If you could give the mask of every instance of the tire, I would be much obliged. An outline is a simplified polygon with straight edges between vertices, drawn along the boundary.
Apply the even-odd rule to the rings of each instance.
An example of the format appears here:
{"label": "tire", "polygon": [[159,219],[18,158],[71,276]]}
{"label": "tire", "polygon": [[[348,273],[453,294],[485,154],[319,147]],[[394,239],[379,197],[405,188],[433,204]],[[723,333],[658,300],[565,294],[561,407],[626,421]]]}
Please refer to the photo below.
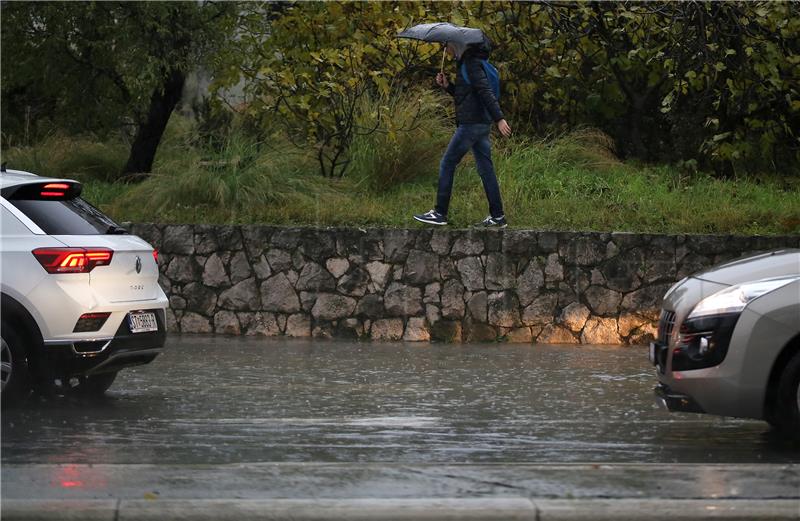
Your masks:
{"label": "tire", "polygon": [[89,397],[102,395],[108,390],[115,380],[118,372],[110,372],[89,376],[78,377],[77,385],[70,388],[70,393],[81,396]]}
{"label": "tire", "polygon": [[4,322],[2,322],[0,334],[0,373],[2,406],[8,406],[16,404],[30,393],[30,379],[26,353],[22,338]]}
{"label": "tire", "polygon": [[770,418],[770,423],[780,430],[797,437],[800,438],[800,350],[791,358],[781,374],[778,385],[777,395],[774,412]]}

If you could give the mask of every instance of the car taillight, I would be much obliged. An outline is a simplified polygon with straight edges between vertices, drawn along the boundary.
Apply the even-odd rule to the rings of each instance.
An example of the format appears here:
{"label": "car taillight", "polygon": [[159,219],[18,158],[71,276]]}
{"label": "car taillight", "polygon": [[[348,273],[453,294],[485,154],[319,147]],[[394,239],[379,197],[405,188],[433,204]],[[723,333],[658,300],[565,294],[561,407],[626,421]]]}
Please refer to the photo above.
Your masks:
{"label": "car taillight", "polygon": [[98,331],[103,326],[110,315],[109,311],[101,313],[86,313],[80,316],[74,327],[73,332],[91,332]]}
{"label": "car taillight", "polygon": [[158,263],[158,250],[156,250],[154,249],[152,253],[153,255],[153,257],[156,263]]}
{"label": "car taillight", "polygon": [[70,188],[70,185],[65,183],[51,183],[43,185],[42,190],[39,195],[44,198],[64,198],[67,192]]}
{"label": "car taillight", "polygon": [[60,273],[87,273],[96,267],[110,264],[113,254],[113,250],[106,248],[40,248],[32,251],[35,257],[47,272],[55,274]]}

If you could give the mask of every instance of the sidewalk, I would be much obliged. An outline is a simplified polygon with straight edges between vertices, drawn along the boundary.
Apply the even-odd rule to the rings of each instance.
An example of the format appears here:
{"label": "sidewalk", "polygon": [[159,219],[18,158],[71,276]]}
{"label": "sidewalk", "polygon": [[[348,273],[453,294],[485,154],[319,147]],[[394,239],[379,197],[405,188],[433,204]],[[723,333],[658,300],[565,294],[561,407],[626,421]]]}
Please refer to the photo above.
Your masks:
{"label": "sidewalk", "polygon": [[800,502],[796,500],[688,500],[632,499],[554,500],[507,497],[500,498],[373,499],[307,500],[44,500],[5,500],[2,504],[2,519],[6,521],[69,521],[253,521],[258,520],[285,521],[462,521],[497,520],[520,521],[625,521],[629,520],[666,521],[707,519],[744,520],[800,520]]}
{"label": "sidewalk", "polygon": [[3,465],[2,520],[91,520],[106,521],[161,520],[276,520],[398,520],[615,520],[762,519],[800,520],[800,464],[760,464],[726,465],[680,464],[435,464],[427,465],[308,463],[256,463],[227,465]]}

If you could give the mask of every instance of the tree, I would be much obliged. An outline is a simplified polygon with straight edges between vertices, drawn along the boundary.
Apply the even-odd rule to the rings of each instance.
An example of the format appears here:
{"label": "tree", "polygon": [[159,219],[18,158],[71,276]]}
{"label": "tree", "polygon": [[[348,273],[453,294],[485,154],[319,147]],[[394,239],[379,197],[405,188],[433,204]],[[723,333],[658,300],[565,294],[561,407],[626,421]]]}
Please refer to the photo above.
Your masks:
{"label": "tree", "polygon": [[[271,3],[245,4],[241,13],[236,47],[228,56],[221,56],[216,68],[231,72],[217,77],[217,87],[231,86],[244,77],[250,98],[246,111],[278,119],[286,125],[288,134],[300,146],[314,147],[322,176],[343,177],[349,163],[348,150],[354,134],[376,131],[381,118],[380,112],[373,115],[374,126],[359,127],[356,116],[361,102],[368,96],[379,97],[408,86],[424,77],[428,83],[439,51],[437,46],[398,40],[395,35],[415,17],[426,18],[432,8],[421,4],[352,2],[302,2],[283,6],[277,13]],[[423,77],[419,72],[428,70]]]}
{"label": "tree", "polygon": [[3,128],[6,142],[24,119],[19,116],[20,107],[33,107],[37,117],[49,119],[56,126],[70,130],[102,132],[132,126],[134,130],[130,155],[119,176],[129,179],[140,179],[151,170],[156,151],[171,114],[180,99],[187,71],[201,64],[207,55],[225,43],[232,30],[237,5],[228,3],[162,2],[23,2],[3,4],[2,29],[2,80],[4,121],[11,114],[10,128]]}

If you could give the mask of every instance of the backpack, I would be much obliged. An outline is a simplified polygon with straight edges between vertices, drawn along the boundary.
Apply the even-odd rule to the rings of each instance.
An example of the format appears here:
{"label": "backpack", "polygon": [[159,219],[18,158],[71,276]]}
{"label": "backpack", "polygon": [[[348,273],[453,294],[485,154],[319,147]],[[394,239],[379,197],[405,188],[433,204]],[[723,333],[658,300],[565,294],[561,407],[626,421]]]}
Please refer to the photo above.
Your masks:
{"label": "backpack", "polygon": [[[499,101],[500,97],[500,78],[497,69],[487,60],[483,59],[481,62],[492,90],[496,99]],[[463,78],[468,85],[471,85],[466,70],[466,63],[464,62],[461,66],[460,70]]]}

